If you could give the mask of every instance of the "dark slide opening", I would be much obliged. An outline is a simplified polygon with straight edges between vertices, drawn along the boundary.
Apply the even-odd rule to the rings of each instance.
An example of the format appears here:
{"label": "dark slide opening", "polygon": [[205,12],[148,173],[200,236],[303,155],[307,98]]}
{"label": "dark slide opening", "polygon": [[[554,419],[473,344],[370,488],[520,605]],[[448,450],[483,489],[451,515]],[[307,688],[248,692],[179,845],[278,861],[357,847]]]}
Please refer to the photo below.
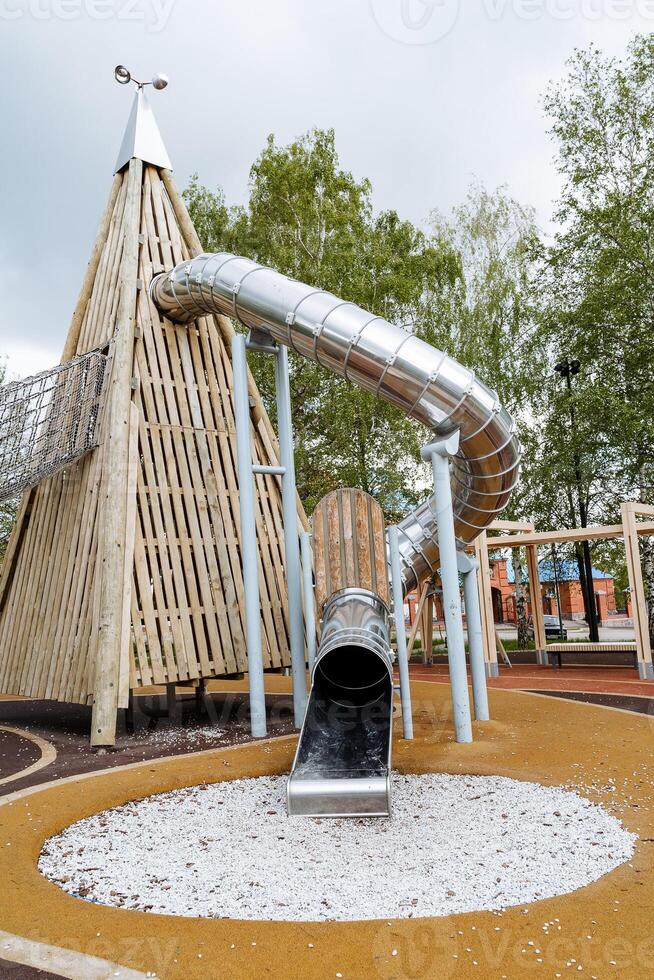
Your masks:
{"label": "dark slide opening", "polygon": [[372,651],[362,647],[348,645],[336,648],[325,655],[317,665],[294,772],[294,776],[306,775],[332,777],[346,774],[360,776],[385,775],[388,770],[393,692],[391,675],[384,661]]}
{"label": "dark slide opening", "polygon": [[361,647],[348,645],[334,649],[321,658],[317,665],[314,683],[320,690],[323,696],[343,705],[361,708],[373,705],[383,697],[389,677],[388,669],[379,656],[371,651]]}

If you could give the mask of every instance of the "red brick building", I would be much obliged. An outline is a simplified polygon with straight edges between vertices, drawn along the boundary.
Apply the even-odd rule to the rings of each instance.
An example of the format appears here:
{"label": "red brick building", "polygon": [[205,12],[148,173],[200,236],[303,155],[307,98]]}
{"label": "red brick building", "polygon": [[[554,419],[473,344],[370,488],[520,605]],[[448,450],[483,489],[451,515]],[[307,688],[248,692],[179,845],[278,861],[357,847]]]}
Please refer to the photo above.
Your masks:
{"label": "red brick building", "polygon": [[[503,557],[491,562],[491,585],[495,623],[513,623],[517,622],[515,595],[515,579],[512,561]],[[560,600],[562,618],[568,620],[583,620],[585,616],[582,592],[576,562],[560,559],[557,563],[558,595]],[[625,605],[622,595],[620,603],[616,598],[614,581],[612,575],[593,568],[593,580],[595,599],[599,623],[608,621],[610,616],[615,615]],[[539,574],[541,585],[541,602],[545,614],[558,615],[557,592],[553,564],[550,560],[542,560],[539,564]],[[412,593],[404,600],[409,623],[414,623],[418,601],[417,593]],[[434,596],[434,620],[440,623],[443,619],[442,597],[438,584]],[[531,600],[528,589],[526,565],[523,573],[527,599],[527,612],[531,616]],[[631,613],[628,597],[626,597],[627,617]]]}
{"label": "red brick building", "polygon": [[[515,579],[513,564],[510,559],[500,558],[491,563],[491,584],[495,622],[516,622]],[[574,620],[583,620],[585,616],[583,596],[576,563],[569,560],[557,561],[558,595],[563,619]],[[618,611],[613,576],[593,567],[593,583],[598,622],[606,621]],[[542,607],[545,614],[558,615],[557,588],[552,560],[540,560],[539,565]],[[527,596],[528,615],[531,615],[531,597],[528,592],[526,567],[523,574]]]}

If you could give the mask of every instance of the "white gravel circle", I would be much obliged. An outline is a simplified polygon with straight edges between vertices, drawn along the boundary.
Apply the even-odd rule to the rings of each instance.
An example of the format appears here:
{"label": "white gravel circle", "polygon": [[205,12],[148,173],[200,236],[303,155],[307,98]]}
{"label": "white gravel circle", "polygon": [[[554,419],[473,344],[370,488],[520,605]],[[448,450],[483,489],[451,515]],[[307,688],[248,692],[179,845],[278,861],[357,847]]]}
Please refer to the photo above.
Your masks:
{"label": "white gravel circle", "polygon": [[80,820],[46,842],[39,863],[40,871],[70,894],[103,904],[167,914],[257,920],[354,920],[427,916],[502,908],[568,893],[596,880],[631,857],[636,839],[616,818],[574,792],[501,777],[431,774],[394,777],[392,819],[323,819],[286,817],[286,777],[259,777],[195,787],[150,797]]}

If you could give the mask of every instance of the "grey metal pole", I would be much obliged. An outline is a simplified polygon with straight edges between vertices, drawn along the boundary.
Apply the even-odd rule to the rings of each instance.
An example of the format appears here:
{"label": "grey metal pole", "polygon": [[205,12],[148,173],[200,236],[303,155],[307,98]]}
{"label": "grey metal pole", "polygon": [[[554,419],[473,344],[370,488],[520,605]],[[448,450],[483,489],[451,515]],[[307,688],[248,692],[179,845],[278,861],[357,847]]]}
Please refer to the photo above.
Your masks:
{"label": "grey metal pole", "polygon": [[282,500],[284,531],[285,563],[289,612],[291,665],[293,689],[294,721],[296,727],[300,728],[303,722],[307,704],[306,669],[304,642],[304,629],[301,587],[301,578],[297,506],[289,376],[288,367],[288,349],[281,345],[276,354],[275,369],[280,461],[284,471],[282,478]]}
{"label": "grey metal pole", "polygon": [[260,613],[260,597],[258,575],[258,555],[250,428],[250,412],[248,391],[245,336],[237,333],[232,339],[232,356],[235,420],[237,443],[237,459],[241,536],[241,550],[246,618],[246,634],[251,734],[255,737],[264,737],[267,733]]}
{"label": "grey metal pole", "polygon": [[473,700],[475,716],[478,721],[486,721],[490,719],[483,647],[481,617],[477,578],[478,560],[462,552],[458,552],[458,570],[462,573],[468,640],[469,656],[472,680]]}
{"label": "grey metal pole", "polygon": [[437,530],[444,611],[448,651],[448,659],[455,735],[457,742],[469,742],[473,741],[470,705],[468,693],[465,651],[454,526],[449,467],[449,457],[458,451],[459,435],[458,431],[443,441],[433,443],[423,448],[421,455],[432,463],[437,510]]}
{"label": "grey metal pole", "polygon": [[397,652],[400,681],[400,695],[401,701],[404,739],[413,739],[413,726],[405,625],[398,529],[395,525],[388,528],[388,534],[391,570],[392,590]]}
{"label": "grey metal pole", "polygon": [[303,593],[307,654],[309,673],[309,677],[312,678],[316,652],[316,632],[315,609],[312,558],[311,535],[308,531],[303,531],[301,535],[301,552],[303,576]]}

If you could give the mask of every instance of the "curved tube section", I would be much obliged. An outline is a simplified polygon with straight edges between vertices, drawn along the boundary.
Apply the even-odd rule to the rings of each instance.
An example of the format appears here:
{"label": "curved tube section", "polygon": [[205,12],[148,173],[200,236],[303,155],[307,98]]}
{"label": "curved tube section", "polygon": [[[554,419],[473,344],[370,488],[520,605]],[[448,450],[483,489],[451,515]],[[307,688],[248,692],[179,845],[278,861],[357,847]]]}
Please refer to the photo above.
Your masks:
{"label": "curved tube section", "polygon": [[[520,448],[513,421],[494,393],[475,377],[474,372],[404,329],[326,291],[300,283],[248,259],[226,253],[202,254],[152,279],[151,298],[162,313],[176,323],[187,323],[207,313],[231,315],[253,331],[260,331],[355,384],[393,404],[429,428],[438,439],[460,430],[460,448],[452,461],[451,475],[456,537],[464,544],[471,542],[503,510],[518,479]],[[399,524],[399,541],[405,594],[438,568],[437,511],[433,496]]]}

